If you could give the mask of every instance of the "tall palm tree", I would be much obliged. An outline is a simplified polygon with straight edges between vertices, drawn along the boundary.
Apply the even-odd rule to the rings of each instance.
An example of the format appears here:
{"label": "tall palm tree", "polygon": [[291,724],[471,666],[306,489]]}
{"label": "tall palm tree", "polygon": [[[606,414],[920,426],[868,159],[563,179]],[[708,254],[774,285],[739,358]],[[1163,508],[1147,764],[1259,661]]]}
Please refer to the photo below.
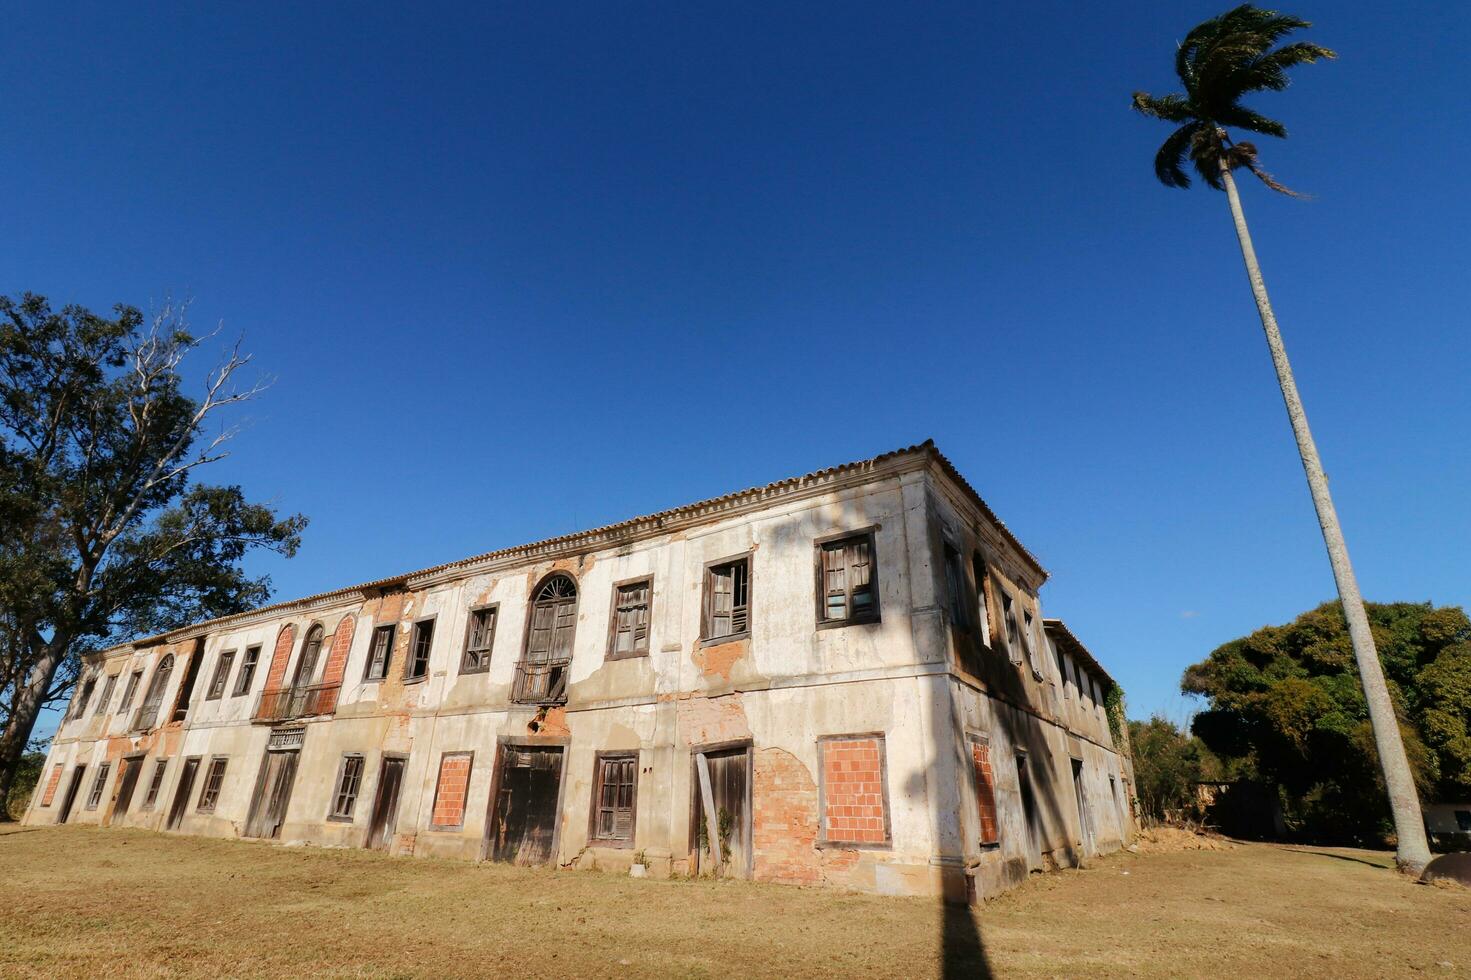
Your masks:
{"label": "tall palm tree", "polygon": [[1397,862],[1402,870],[1418,874],[1430,858],[1414,783],[1391,700],[1327,482],[1261,274],[1232,172],[1246,169],[1274,191],[1293,194],[1262,169],[1253,143],[1231,138],[1226,127],[1285,138],[1285,126],[1240,104],[1247,93],[1286,88],[1288,68],[1336,56],[1330,49],[1305,41],[1275,46],[1293,31],[1311,26],[1307,21],[1245,4],[1194,27],[1177,49],[1175,67],[1185,92],[1156,97],[1140,92],[1133,93],[1133,106],[1138,112],[1179,125],[1161,145],[1154,163],[1157,178],[1168,187],[1187,188],[1191,182],[1183,166],[1187,157],[1207,185],[1227,195],[1246,269],[1330,559],[1365,695],[1398,839]]}

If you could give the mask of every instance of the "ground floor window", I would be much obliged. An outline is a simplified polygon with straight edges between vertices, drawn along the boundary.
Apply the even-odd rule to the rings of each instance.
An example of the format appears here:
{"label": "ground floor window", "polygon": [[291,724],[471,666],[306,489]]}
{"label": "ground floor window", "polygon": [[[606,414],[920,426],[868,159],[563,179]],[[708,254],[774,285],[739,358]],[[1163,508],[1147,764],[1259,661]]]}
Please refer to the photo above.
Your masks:
{"label": "ground floor window", "polygon": [[599,754],[596,762],[593,804],[593,840],[624,846],[632,845],[634,834],[638,761],[636,753],[614,754]]}
{"label": "ground floor window", "polygon": [[882,734],[828,736],[819,741],[821,761],[821,829],[823,842],[867,846],[882,846],[891,842],[887,802],[885,740]]}
{"label": "ground floor window", "polygon": [[466,801],[473,757],[473,753],[467,752],[444,753],[442,758],[431,818],[431,830],[460,830],[463,826]]}
{"label": "ground floor window", "polygon": [[226,770],[228,759],[224,757],[216,757],[211,760],[197,806],[197,811],[204,813],[213,812],[218,802]]}
{"label": "ground floor window", "polygon": [[150,782],[141,809],[150,811],[156,803],[162,784],[168,761],[165,757],[156,761]]}
{"label": "ground floor window", "polygon": [[98,809],[105,786],[106,780],[110,770],[110,763],[103,763],[98,769],[85,806],[88,811]]}
{"label": "ground floor window", "polygon": [[347,754],[343,758],[332,808],[330,819],[351,821],[361,782],[365,758],[359,754]]}
{"label": "ground floor window", "polygon": [[982,736],[972,736],[970,744],[980,823],[980,844],[991,845],[999,842],[999,832],[995,794],[994,774],[990,758],[988,741]]}

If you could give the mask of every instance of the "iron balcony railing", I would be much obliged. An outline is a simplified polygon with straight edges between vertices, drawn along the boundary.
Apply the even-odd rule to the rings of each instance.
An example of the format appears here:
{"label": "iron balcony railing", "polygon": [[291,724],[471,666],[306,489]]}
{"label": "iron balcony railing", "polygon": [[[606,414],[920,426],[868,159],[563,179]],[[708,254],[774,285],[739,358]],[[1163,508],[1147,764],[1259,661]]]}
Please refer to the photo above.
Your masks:
{"label": "iron balcony railing", "polygon": [[562,704],[567,701],[566,690],[567,670],[571,660],[564,659],[537,663],[518,662],[512,699],[518,703],[542,705]]}
{"label": "iron balcony railing", "polygon": [[262,691],[253,717],[254,721],[260,723],[274,723],[296,719],[332,714],[335,709],[342,682],[334,682],[306,686]]}

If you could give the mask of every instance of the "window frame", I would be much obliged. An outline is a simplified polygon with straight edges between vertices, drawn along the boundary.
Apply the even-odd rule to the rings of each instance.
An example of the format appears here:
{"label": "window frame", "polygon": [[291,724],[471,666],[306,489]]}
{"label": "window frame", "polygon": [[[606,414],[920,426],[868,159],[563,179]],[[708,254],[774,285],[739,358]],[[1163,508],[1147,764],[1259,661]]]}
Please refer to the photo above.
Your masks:
{"label": "window frame", "polygon": [[90,704],[96,687],[98,672],[93,672],[83,680],[77,692],[79,697],[75,696],[67,720],[75,720],[84,717]]}
{"label": "window frame", "polygon": [[[355,806],[362,791],[366,769],[366,755],[361,752],[347,752],[342,755],[326,818],[330,822],[345,823],[350,824],[355,822]],[[356,763],[356,774],[351,794],[348,798],[345,813],[340,806],[344,791],[344,783],[347,776],[348,766],[352,762]]]}
{"label": "window frame", "polygon": [[[709,646],[748,639],[752,634],[754,584],[754,550],[746,551],[703,563],[702,580],[700,646]],[[728,565],[732,566],[744,562],[746,569],[745,630],[718,636],[710,636],[714,594],[712,587],[715,570]],[[734,613],[735,605],[733,592],[732,605],[732,625],[734,625]],[[734,590],[734,577],[731,585]]]}
{"label": "window frame", "polygon": [[[640,778],[642,774],[641,752],[637,749],[599,751],[595,752],[587,838],[589,846],[623,849],[630,849],[634,847],[637,831],[637,813]],[[598,825],[601,808],[600,802],[604,781],[605,766],[609,762],[622,762],[633,761],[632,797],[629,807],[629,829],[627,838],[599,836]]]}
{"label": "window frame", "polygon": [[[654,574],[648,574],[613,582],[611,595],[607,651],[605,657],[606,661],[627,660],[648,657],[652,649],[652,637],[654,625]],[[620,653],[617,649],[618,627],[618,615],[620,607],[620,595],[624,590],[633,588],[646,585],[648,592],[646,603],[646,625],[643,646],[637,646],[637,635],[635,631],[634,647],[628,652]]]}
{"label": "window frame", "polygon": [[[822,536],[814,539],[816,625],[819,630],[844,627],[877,624],[882,622],[879,565],[876,533],[880,528],[879,524],[868,527],[844,531]],[[855,616],[852,606],[853,587],[849,585],[847,571],[853,567],[850,558],[845,565],[845,616],[841,618],[829,618],[827,614],[827,587],[823,554],[836,545],[846,545],[860,540],[868,545],[868,586],[872,601],[868,611]]]}
{"label": "window frame", "polygon": [[[470,789],[473,778],[475,752],[472,750],[442,751],[436,773],[436,783],[427,826],[428,830],[436,832],[461,832],[465,825],[465,820],[470,808]],[[459,824],[434,824],[434,817],[442,788],[443,772],[446,759],[464,757],[468,760],[465,781],[465,799],[461,809]]]}
{"label": "window frame", "polygon": [[155,766],[145,793],[144,799],[140,805],[140,811],[151,811],[156,805],[159,796],[161,795],[169,758],[162,757],[155,760]]}
{"label": "window frame", "polygon": [[[966,740],[970,751],[968,755],[972,772],[972,780],[977,797],[978,843],[983,852],[999,848],[1001,843],[1001,810],[997,800],[996,769],[995,761],[991,757],[991,745],[989,733],[966,732]],[[980,797],[981,793],[981,778],[975,767],[974,745],[984,745],[986,750],[987,762],[991,770],[991,779],[987,789],[991,798],[990,805],[992,812],[992,828],[994,836],[991,840],[986,839],[984,818],[980,813],[980,809],[984,804]]]}
{"label": "window frame", "polygon": [[[472,606],[467,612],[465,638],[458,671],[459,675],[487,673],[490,667],[496,635],[499,624],[499,601]],[[476,617],[488,613],[491,617],[489,640],[484,647],[472,649],[471,645]],[[467,666],[472,653],[483,654],[483,661],[475,667]]]}
{"label": "window frame", "polygon": [[[223,783],[227,768],[229,755],[212,755],[205,771],[195,809],[195,813],[215,813],[223,789]],[[218,774],[216,782],[216,771]]]}
{"label": "window frame", "polygon": [[106,786],[107,780],[111,772],[111,761],[103,761],[97,768],[92,786],[89,790],[84,807],[85,811],[94,811],[99,808]]}
{"label": "window frame", "polygon": [[[433,641],[435,637],[437,614],[415,619],[411,624],[409,640],[403,670],[403,683],[408,684],[421,683],[427,680],[431,671],[433,648]],[[417,650],[420,636],[427,626],[429,633],[423,663],[423,672],[418,674],[410,673],[418,659]]]}
{"label": "window frame", "polygon": [[121,714],[129,710],[132,706],[138,691],[142,684],[145,669],[140,667],[131,671],[127,685],[125,685],[123,697],[115,713]]}
{"label": "window frame", "polygon": [[[818,789],[818,832],[815,845],[819,848],[870,850],[892,850],[894,846],[887,752],[886,733],[881,731],[869,731],[853,733],[836,733],[817,736]],[[828,827],[825,743],[833,741],[854,741],[872,740],[877,742],[879,747],[881,802],[884,826],[884,840],[880,842],[862,842],[848,841],[830,836]]]}
{"label": "window frame", "polygon": [[[397,638],[398,621],[376,624],[372,628],[363,677],[363,683],[376,683],[386,679],[391,668],[392,657]],[[379,634],[386,634],[388,638],[381,671],[375,673],[373,669]]]}
{"label": "window frame", "polygon": [[216,668],[205,697],[205,701],[219,700],[223,698],[225,690],[228,686],[229,674],[233,668],[238,649],[234,648],[221,652],[217,660]]}
{"label": "window frame", "polygon": [[240,667],[236,674],[236,680],[231,690],[231,698],[240,697],[249,694],[254,682],[254,677],[259,665],[263,644],[249,644],[244,649],[244,654],[240,662]]}

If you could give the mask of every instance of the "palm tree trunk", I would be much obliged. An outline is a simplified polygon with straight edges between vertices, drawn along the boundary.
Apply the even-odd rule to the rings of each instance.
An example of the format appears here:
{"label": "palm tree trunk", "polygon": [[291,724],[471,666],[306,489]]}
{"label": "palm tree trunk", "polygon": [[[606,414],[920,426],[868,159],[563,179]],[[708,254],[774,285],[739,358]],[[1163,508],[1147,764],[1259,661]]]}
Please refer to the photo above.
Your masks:
{"label": "palm tree trunk", "polygon": [[1392,810],[1397,838],[1396,862],[1402,871],[1418,875],[1430,858],[1421,811],[1397,721],[1367,617],[1328,486],[1259,267],[1232,174],[1223,159],[1221,172],[1249,279],[1320,524],[1348,627]]}

